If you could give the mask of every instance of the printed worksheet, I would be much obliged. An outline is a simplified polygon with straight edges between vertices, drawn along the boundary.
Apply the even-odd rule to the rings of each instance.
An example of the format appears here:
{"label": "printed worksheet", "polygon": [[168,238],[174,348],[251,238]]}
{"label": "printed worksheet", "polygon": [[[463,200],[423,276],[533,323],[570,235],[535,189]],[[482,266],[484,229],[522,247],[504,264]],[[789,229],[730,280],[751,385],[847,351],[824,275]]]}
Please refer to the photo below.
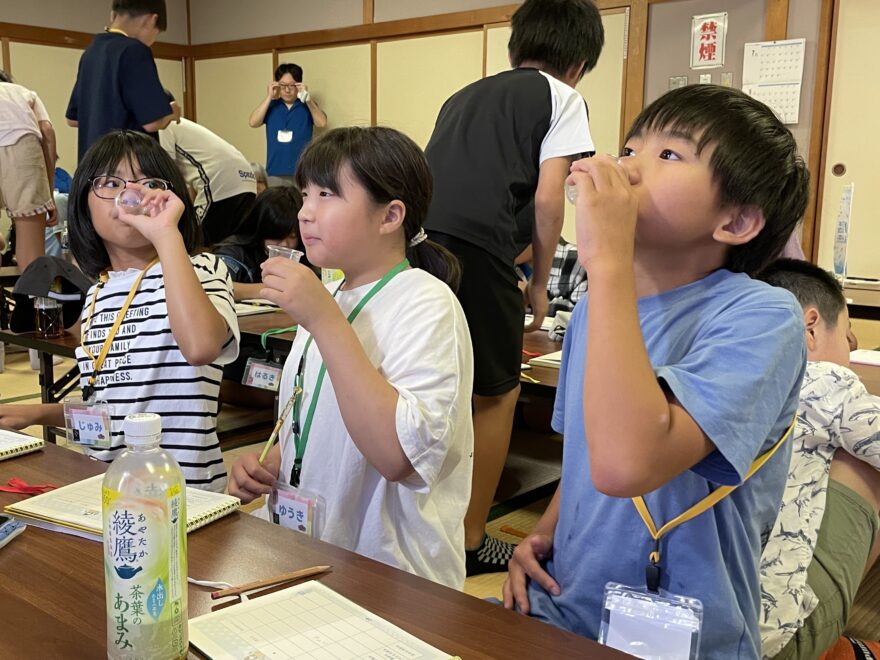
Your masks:
{"label": "printed worksheet", "polygon": [[224,609],[194,618],[189,623],[190,643],[213,660],[258,660],[272,658],[396,660],[448,660],[450,656],[429,645],[340,595],[317,581],[304,583]]}

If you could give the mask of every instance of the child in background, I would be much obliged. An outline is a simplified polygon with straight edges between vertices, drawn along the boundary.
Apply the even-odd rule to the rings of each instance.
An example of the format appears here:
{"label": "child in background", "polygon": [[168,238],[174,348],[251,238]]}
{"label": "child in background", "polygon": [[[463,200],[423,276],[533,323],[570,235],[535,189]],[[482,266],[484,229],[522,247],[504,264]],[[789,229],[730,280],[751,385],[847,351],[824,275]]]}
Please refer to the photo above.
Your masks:
{"label": "child in background", "polygon": [[764,656],[785,659],[818,657],[842,636],[855,595],[864,573],[873,565],[880,551],[878,540],[880,490],[880,398],[869,394],[849,365],[849,355],[858,345],[851,331],[845,296],[841,285],[831,273],[805,261],[781,258],[759,275],[764,281],[792,292],[802,305],[805,324],[808,362],[801,392],[797,426],[793,436],[791,464],[779,514],[761,558],[761,633]]}
{"label": "child in background", "polygon": [[263,266],[264,297],[280,305],[300,326],[282,375],[279,408],[284,408],[297,386],[302,386],[302,397],[282,427],[279,442],[261,466],[256,453],[241,457],[233,467],[229,492],[247,502],[272,490],[277,480],[321,496],[327,505],[322,540],[458,589],[465,578],[463,520],[470,492],[473,439],[470,408],[472,357],[466,321],[452,288],[457,284],[457,264],[450,254],[426,239],[422,226],[431,195],[431,175],[421,150],[407,137],[393,129],[376,127],[333,129],[305,149],[296,174],[303,198],[299,229],[310,261],[318,267],[342,269],[346,279],[323,286],[307,267],[282,258],[269,259]]}
{"label": "child in background", "polygon": [[[475,440],[473,493],[465,523],[468,575],[505,571],[514,546],[485,534],[486,521],[507,456],[516,404],[519,398],[524,322],[524,300],[515,270],[516,257],[531,242],[533,270],[524,292],[535,319],[524,330],[539,330],[548,308],[547,282],[564,215],[563,185],[572,160],[594,151],[584,99],[573,87],[596,65],[605,40],[601,16],[593,0],[527,0],[513,13],[508,51],[512,69],[474,82],[451,96],[441,108],[426,153],[434,179],[435,192],[425,227],[433,239],[452,251],[462,263],[462,284],[457,294],[467,316],[475,358],[473,409]],[[522,214],[533,201],[533,217]]]}
{"label": "child in background", "polygon": [[297,215],[302,205],[301,193],[294,187],[284,186],[269,189],[259,195],[248,213],[242,220],[233,235],[213,246],[212,253],[220,257],[226,265],[232,279],[235,300],[259,298],[262,287],[260,267],[267,257],[267,246],[278,245],[303,251],[303,247],[299,238]]}
{"label": "child in background", "polygon": [[[222,492],[227,480],[215,429],[222,365],[235,359],[238,349],[238,327],[228,274],[220,259],[210,254],[189,255],[200,242],[199,227],[179,169],[153,138],[133,131],[117,131],[102,137],[91,147],[77,169],[71,188],[69,215],[71,251],[82,271],[99,281],[88,292],[82,318],[82,344],[76,351],[84,397],[111,405],[111,446],[106,449],[87,448],[88,455],[111,462],[124,446],[122,423],[127,414],[150,412],[162,415],[163,445],[179,463],[189,486]],[[21,428],[36,424],[65,427],[63,404],[0,405],[0,427]],[[135,215],[119,210],[113,199],[126,188],[142,192],[147,215]],[[109,351],[101,364],[100,353],[108,341]],[[114,332],[114,323],[122,314],[123,321]]]}
{"label": "child in background", "polygon": [[[785,480],[790,444],[782,442],[793,422],[804,365],[804,329],[800,310],[792,294],[749,278],[780,252],[807,205],[808,175],[792,135],[768,107],[737,90],[708,84],[675,89],[649,105],[633,122],[619,160],[604,156],[576,161],[568,182],[576,186],[577,251],[589,279],[589,292],[575,307],[566,335],[552,427],[566,438],[561,485],[533,533],[516,548],[504,589],[504,604],[593,639],[599,635],[605,585],[609,581],[701,599],[704,608],[699,656],[713,659],[759,657],[759,564],[762,544],[775,520]],[[671,529],[655,546],[644,507],[659,529],[723,485],[740,486],[707,511]],[[757,458],[781,447],[747,482],[746,475]]]}

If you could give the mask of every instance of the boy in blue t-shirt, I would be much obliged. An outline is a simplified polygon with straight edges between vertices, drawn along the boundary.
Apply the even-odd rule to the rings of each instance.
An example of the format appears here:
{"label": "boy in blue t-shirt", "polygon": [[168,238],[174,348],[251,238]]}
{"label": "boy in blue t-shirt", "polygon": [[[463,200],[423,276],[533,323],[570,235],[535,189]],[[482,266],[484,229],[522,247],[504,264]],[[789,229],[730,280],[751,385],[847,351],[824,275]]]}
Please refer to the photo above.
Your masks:
{"label": "boy in blue t-shirt", "polygon": [[575,162],[569,182],[577,187],[577,253],[590,282],[588,295],[578,302],[567,330],[552,426],[566,436],[561,484],[534,532],[515,551],[504,588],[505,605],[595,639],[599,633],[605,584],[610,581],[645,588],[654,541],[631,499],[642,495],[658,529],[723,485],[742,485],[712,508],[663,535],[658,545],[659,588],[701,600],[704,608],[700,655],[713,658],[758,657],[759,563],[762,544],[773,526],[783,489],[790,452],[788,442],[743,485],[752,462],[775,446],[793,421],[805,362],[804,329],[800,307],[792,295],[749,278],[780,252],[807,205],[808,174],[792,136],[765,105],[734,89],[701,84],[672,91],[645,108],[629,131],[620,161],[603,156]]}

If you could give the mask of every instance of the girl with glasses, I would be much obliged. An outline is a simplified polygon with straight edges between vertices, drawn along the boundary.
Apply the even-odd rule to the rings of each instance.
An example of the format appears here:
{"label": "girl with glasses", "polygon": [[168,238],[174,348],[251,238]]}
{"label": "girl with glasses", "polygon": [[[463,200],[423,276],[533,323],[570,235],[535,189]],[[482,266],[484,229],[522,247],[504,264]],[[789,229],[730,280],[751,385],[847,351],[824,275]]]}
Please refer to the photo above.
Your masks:
{"label": "girl with glasses", "polygon": [[[81,345],[76,352],[84,401],[109,413],[110,433],[105,442],[84,447],[90,456],[111,462],[123,447],[122,419],[130,413],[151,412],[162,416],[163,446],[179,461],[189,486],[216,491],[225,489],[226,475],[215,430],[222,366],[237,357],[239,333],[228,271],[216,256],[205,254],[192,255],[201,241],[195,214],[177,167],[154,138],[132,131],[116,131],[103,136],[89,149],[73,177],[69,206],[69,233],[72,256],[86,274],[98,280],[87,295],[80,326]],[[0,426],[21,428],[35,424],[65,426],[63,404],[41,404],[24,406],[0,406]],[[126,190],[140,193],[144,214],[133,214],[115,203],[115,197]]]}

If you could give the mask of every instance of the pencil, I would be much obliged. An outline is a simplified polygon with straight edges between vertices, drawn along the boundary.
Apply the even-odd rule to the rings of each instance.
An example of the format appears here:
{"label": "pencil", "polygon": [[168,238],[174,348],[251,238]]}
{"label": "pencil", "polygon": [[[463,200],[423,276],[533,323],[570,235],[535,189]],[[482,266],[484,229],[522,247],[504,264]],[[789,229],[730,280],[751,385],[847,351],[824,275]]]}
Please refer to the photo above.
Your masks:
{"label": "pencil", "polygon": [[259,457],[258,462],[262,464],[272,447],[279,433],[284,420],[287,416],[301,390],[300,388],[296,388],[293,395],[289,400],[279,417]]}
{"label": "pencil", "polygon": [[329,565],[322,565],[320,566],[315,566],[251,582],[241,585],[217,591],[211,594],[211,599],[217,599],[229,596],[237,595],[251,590],[273,586],[300,579],[314,576],[328,571],[333,567]]}

